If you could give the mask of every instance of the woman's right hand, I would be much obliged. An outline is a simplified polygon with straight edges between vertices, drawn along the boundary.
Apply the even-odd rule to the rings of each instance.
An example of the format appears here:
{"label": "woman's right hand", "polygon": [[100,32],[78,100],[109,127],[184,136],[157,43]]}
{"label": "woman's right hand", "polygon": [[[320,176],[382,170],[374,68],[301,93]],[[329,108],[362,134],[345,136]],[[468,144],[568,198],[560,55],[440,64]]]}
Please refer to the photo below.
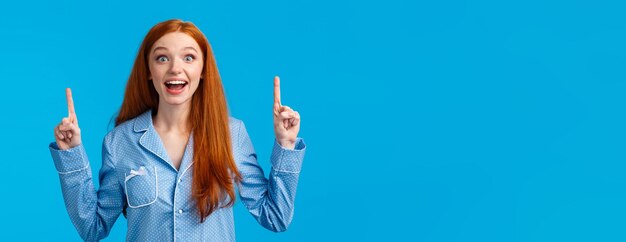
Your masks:
{"label": "woman's right hand", "polygon": [[66,88],[66,93],[68,108],[68,117],[63,118],[61,122],[54,129],[54,134],[58,148],[62,150],[66,150],[77,146],[81,144],[81,135],[77,119],[74,108],[72,96],[70,88]]}

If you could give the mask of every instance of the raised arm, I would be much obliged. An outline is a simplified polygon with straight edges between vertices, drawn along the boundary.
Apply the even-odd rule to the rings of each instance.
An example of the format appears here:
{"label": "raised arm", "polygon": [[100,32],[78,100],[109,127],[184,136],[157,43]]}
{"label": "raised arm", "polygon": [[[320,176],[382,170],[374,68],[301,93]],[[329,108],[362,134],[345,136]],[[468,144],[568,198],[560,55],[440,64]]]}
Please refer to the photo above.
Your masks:
{"label": "raised arm", "polygon": [[294,210],[294,203],[299,176],[306,147],[303,140],[297,137],[300,125],[300,117],[298,113],[280,103],[280,83],[278,77],[274,78],[274,126],[276,137],[270,160],[272,166],[268,180],[265,176],[263,171],[257,161],[257,156],[244,124],[240,122],[236,124],[237,138],[234,147],[235,156],[239,171],[243,179],[238,185],[240,198],[249,211],[262,226],[270,230],[278,232],[286,230],[292,221]]}
{"label": "raised arm", "polygon": [[68,117],[63,118],[61,123],[55,127],[55,136],[56,142],[51,143],[49,147],[56,169],[59,175],[65,206],[72,222],[84,241],[97,241],[106,237],[123,209],[123,191],[115,174],[115,168],[111,152],[108,147],[109,141],[105,138],[102,148],[102,165],[99,177],[100,188],[96,193],[92,180],[92,174],[86,152],[81,142],[80,131],[72,97],[69,87],[66,91],[68,107]]}

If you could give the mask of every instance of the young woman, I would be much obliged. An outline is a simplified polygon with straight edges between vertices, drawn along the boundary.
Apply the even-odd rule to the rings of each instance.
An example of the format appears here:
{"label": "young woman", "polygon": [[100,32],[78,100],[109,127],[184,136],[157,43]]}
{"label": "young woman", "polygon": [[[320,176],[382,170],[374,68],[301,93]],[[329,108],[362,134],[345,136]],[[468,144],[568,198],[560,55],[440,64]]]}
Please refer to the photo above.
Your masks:
{"label": "young woman", "polygon": [[264,175],[243,122],[229,116],[223,89],[211,48],[205,36],[191,23],[178,20],[170,20],[155,25],[147,34],[140,48],[127,84],[125,95],[114,129],[105,136],[102,147],[102,165],[99,175],[99,190],[94,189],[88,158],[81,141],[81,133],[70,90],[66,90],[69,113],[54,129],[56,142],[51,143],[49,148],[60,178],[64,201],[72,222],[85,241],[104,239],[121,213],[128,219],[127,241],[235,241],[232,205],[235,200],[235,186],[244,205],[263,227],[273,231],[285,231],[293,218],[294,202],[300,169],[305,151],[305,141],[297,137],[300,127],[300,113],[280,104],[280,85],[278,76],[274,80],[274,100],[273,115],[276,140],[270,159],[272,166],[268,180]]}

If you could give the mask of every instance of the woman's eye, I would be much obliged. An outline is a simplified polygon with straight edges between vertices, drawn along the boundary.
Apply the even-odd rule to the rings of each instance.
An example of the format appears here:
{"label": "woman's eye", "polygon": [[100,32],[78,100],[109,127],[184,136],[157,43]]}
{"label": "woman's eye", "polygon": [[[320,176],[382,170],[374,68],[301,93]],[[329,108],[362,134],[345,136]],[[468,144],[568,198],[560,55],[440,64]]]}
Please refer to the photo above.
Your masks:
{"label": "woman's eye", "polygon": [[165,62],[169,60],[167,57],[163,56],[159,56],[158,58],[157,56],[157,61],[160,62]]}
{"label": "woman's eye", "polygon": [[188,55],[184,57],[183,60],[187,62],[190,62],[194,60],[195,59],[193,55]]}

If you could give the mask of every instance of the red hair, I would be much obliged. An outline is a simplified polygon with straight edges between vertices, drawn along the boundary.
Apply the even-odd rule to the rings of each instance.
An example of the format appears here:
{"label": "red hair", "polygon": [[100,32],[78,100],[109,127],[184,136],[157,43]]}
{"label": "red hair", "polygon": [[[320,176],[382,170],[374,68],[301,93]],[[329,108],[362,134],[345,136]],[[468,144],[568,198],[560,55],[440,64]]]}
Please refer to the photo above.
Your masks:
{"label": "red hair", "polygon": [[229,130],[229,119],[225,96],[215,60],[209,42],[201,31],[192,23],[174,19],[158,23],[146,35],[140,47],[128,81],[123,102],[115,122],[116,126],[126,121],[134,118],[150,109],[155,113],[158,109],[159,97],[149,77],[148,55],[155,42],[165,34],[173,32],[182,32],[193,38],[201,48],[204,59],[203,74],[198,87],[192,97],[190,115],[188,120],[193,133],[194,144],[193,149],[194,170],[192,184],[192,195],[196,202],[198,211],[202,222],[213,212],[219,208],[220,201],[229,201],[221,207],[231,207],[235,201],[234,182],[241,182],[241,176],[235,164],[231,146],[231,138]]}

